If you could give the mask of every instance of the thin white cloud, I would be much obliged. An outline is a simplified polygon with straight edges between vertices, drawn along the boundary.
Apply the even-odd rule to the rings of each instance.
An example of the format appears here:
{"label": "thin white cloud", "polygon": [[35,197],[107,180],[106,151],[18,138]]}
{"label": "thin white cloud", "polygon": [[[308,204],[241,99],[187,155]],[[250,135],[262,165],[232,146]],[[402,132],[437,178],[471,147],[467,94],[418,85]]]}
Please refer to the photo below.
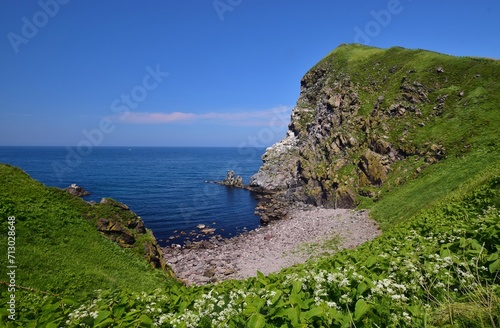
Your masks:
{"label": "thin white cloud", "polygon": [[208,121],[218,123],[223,123],[232,125],[247,126],[262,126],[264,125],[287,126],[291,112],[291,108],[287,106],[281,106],[268,110],[252,111],[242,112],[220,113],[212,112],[200,114],[181,112],[162,113],[160,112],[130,112],[123,116],[121,120],[126,123],[133,124],[167,124],[183,122],[199,122]]}
{"label": "thin white cloud", "polygon": [[127,123],[138,124],[163,124],[176,122],[183,121],[187,121],[192,120],[196,118],[196,114],[179,112],[167,113],[154,113],[134,112],[130,112],[124,115],[123,121]]}

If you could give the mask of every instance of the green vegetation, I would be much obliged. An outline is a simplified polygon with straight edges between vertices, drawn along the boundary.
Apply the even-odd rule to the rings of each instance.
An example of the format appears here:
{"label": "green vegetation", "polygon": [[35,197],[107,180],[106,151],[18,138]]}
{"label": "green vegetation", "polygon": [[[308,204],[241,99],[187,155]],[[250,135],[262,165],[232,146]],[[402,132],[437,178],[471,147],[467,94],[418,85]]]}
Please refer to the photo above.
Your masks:
{"label": "green vegetation", "polygon": [[[500,152],[490,152],[476,151],[463,158],[450,158],[442,162],[433,165],[424,170],[418,178],[414,178],[402,185],[398,186],[394,182],[399,178],[396,172],[381,189],[383,196],[380,200],[376,201],[366,199],[360,207],[370,208],[372,217],[381,223],[384,231],[393,225],[411,217],[423,209],[429,209],[434,207],[438,201],[456,194],[462,194],[472,186],[476,186],[478,181],[482,181],[482,175],[499,170]],[[417,161],[409,164],[419,164]]]}
{"label": "green vegetation", "polygon": [[[218,327],[392,327],[404,326],[413,327],[491,327],[500,325],[500,293],[497,276],[500,266],[500,170],[485,176],[465,195],[448,200],[405,221],[375,240],[354,250],[347,250],[327,256],[266,276],[260,274],[255,278],[193,288],[174,285],[153,291],[146,289],[142,292],[111,289],[96,292],[92,297],[77,301],[56,296],[18,290],[19,306],[23,308],[17,323],[22,327],[52,326],[85,324],[91,327],[121,326],[126,327]],[[4,323],[6,314],[4,309],[2,314]]]}
{"label": "green vegetation", "polygon": [[335,236],[331,238],[321,242],[316,242],[304,243],[298,246],[292,253],[300,253],[308,255],[315,258],[339,251],[339,245],[341,241],[340,237]]}
{"label": "green vegetation", "polygon": [[[168,282],[165,274],[158,270],[153,270],[144,259],[137,248],[123,249],[99,233],[89,216],[112,217],[113,208],[109,206],[90,206],[82,200],[56,188],[48,188],[33,180],[19,169],[0,164],[0,215],[3,219],[0,226],[1,244],[6,252],[8,225],[8,216],[15,216],[15,241],[16,245],[15,262],[18,268],[16,272],[16,282],[19,286],[66,296],[81,297],[92,294],[98,289],[110,289],[125,288],[136,291],[158,288]],[[7,255],[1,257],[0,264],[4,269],[7,265]],[[0,280],[7,281],[4,275]]]}
{"label": "green vegetation", "polygon": [[[446,148],[446,156],[435,162],[427,160],[424,152],[411,153],[404,161],[394,162],[382,186],[364,186],[363,193],[376,195],[362,198],[360,207],[368,208],[384,229],[382,236],[355,249],[324,255],[272,275],[197,287],[184,287],[143,261],[141,250],[121,248],[98,233],[94,224],[99,217],[116,215],[112,208],[93,207],[55,188],[45,188],[18,169],[0,165],[0,246],[6,249],[9,225],[7,217],[16,215],[16,260],[18,264],[16,298],[16,321],[9,320],[6,305],[10,295],[6,286],[1,286],[0,322],[9,327],[59,327],[63,326],[116,327],[439,327],[500,327],[500,148],[498,144],[500,93],[499,62],[493,60],[447,56],[425,51],[396,48],[385,50],[355,45],[340,46],[322,62],[332,60],[350,74],[373,104],[377,99],[371,88],[384,92],[387,104],[392,103],[396,94],[388,80],[399,81],[412,69],[415,79],[428,86],[442,84],[430,103],[421,108],[422,112],[434,110],[435,100],[448,93],[446,112],[428,119],[422,127],[417,116],[396,117],[384,122],[390,142],[396,143],[408,121],[411,127],[405,137],[414,149],[429,150],[435,142]],[[347,176],[356,170],[351,162],[340,172]],[[444,74],[429,73],[429,68],[443,67]],[[322,175],[329,167],[317,166],[315,174]],[[316,245],[304,245],[305,249],[315,251]],[[0,261],[2,268],[7,267],[5,255]],[[334,249],[337,243],[333,240],[326,247]],[[371,105],[361,111],[372,112]]]}
{"label": "green vegetation", "polygon": [[[406,218],[458,188],[460,184],[499,160],[499,138],[500,116],[498,110],[500,102],[500,61],[463,57],[457,57],[421,50],[411,50],[400,48],[380,49],[359,45],[342,45],[329,54],[305,75],[302,81],[302,90],[292,127],[300,142],[300,175],[306,183],[306,194],[315,203],[330,206],[336,203],[335,197],[347,193],[334,193],[335,187],[344,184],[352,190],[349,194],[360,195],[351,201],[365,208],[374,208],[374,218],[384,223],[384,228],[399,220],[401,213]],[[408,204],[410,211],[401,209],[401,203]],[[304,114],[302,108],[316,108]],[[428,179],[417,179],[417,176],[428,176]],[[422,191],[431,191],[422,197]],[[395,212],[386,212],[390,206]],[[401,191],[408,197],[403,198]]]}

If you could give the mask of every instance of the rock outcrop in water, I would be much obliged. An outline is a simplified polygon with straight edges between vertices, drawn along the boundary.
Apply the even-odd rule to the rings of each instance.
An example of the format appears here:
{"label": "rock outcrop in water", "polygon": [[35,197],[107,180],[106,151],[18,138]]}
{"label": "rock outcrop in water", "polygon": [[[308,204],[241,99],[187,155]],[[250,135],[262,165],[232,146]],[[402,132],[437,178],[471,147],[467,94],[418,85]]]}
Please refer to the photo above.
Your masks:
{"label": "rock outcrop in water", "polygon": [[65,189],[67,192],[75,196],[80,197],[84,197],[90,195],[91,193],[83,188],[75,184],[72,184],[66,188]]}
{"label": "rock outcrop in water", "polygon": [[229,170],[227,173],[226,179],[220,182],[215,182],[218,184],[227,186],[231,187],[242,188],[246,188],[246,186],[244,185],[242,177],[238,175],[237,177],[234,172],[235,171]]}

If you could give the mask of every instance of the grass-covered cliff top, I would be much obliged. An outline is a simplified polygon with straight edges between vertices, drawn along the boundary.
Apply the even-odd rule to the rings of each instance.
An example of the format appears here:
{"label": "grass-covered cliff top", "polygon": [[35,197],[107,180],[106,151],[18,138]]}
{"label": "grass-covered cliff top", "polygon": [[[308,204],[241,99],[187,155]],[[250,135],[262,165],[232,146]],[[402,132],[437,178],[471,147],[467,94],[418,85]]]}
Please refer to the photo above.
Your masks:
{"label": "grass-covered cliff top", "polygon": [[292,130],[298,136],[300,151],[298,170],[299,185],[305,181],[304,193],[307,200],[329,206],[343,202],[372,209],[372,214],[385,228],[415,214],[464,184],[500,161],[500,60],[470,57],[456,57],[423,50],[411,50],[398,47],[383,49],[353,44],[338,47],[306,73],[301,83],[301,95],[292,116]]}
{"label": "grass-covered cliff top", "polygon": [[[417,145],[432,140],[446,147],[450,155],[460,154],[467,151],[463,147],[468,145],[479,144],[486,149],[498,146],[498,133],[500,93],[500,60],[475,57],[457,57],[419,49],[414,50],[397,47],[382,49],[357,44],[341,45],[316,65],[312,70],[321,67],[328,67],[326,75],[349,75],[352,83],[359,86],[360,109],[359,114],[364,116],[371,115],[375,104],[379,103],[381,109],[387,110],[390,104],[401,102],[408,100],[421,109],[421,115],[400,117],[390,127],[389,138],[395,140],[405,128],[405,124],[417,125],[434,111],[436,117],[422,128],[411,131],[407,139],[412,138]],[[417,87],[416,99],[404,99],[404,93],[413,96],[412,90],[404,89],[405,85]],[[440,113],[434,108],[445,95],[445,107]],[[382,102],[378,101],[379,96],[385,97]],[[427,99],[422,97],[425,92]]]}

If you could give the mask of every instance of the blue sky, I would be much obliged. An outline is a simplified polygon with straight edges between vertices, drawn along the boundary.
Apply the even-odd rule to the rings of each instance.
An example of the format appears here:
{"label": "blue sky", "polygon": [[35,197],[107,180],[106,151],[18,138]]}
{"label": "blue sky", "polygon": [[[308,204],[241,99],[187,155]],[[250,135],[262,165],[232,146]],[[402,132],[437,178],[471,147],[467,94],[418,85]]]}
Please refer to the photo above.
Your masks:
{"label": "blue sky", "polygon": [[471,1],[449,0],[314,1],[296,0],[189,0],[163,1],[155,0],[107,1],[49,0],[31,1],[5,0],[0,3],[0,145],[113,146],[268,146],[284,136],[290,113],[299,95],[301,77],[317,62],[340,44],[357,42],[384,48],[395,46],[426,49],[460,56],[467,55],[500,58],[500,3],[496,0]]}

